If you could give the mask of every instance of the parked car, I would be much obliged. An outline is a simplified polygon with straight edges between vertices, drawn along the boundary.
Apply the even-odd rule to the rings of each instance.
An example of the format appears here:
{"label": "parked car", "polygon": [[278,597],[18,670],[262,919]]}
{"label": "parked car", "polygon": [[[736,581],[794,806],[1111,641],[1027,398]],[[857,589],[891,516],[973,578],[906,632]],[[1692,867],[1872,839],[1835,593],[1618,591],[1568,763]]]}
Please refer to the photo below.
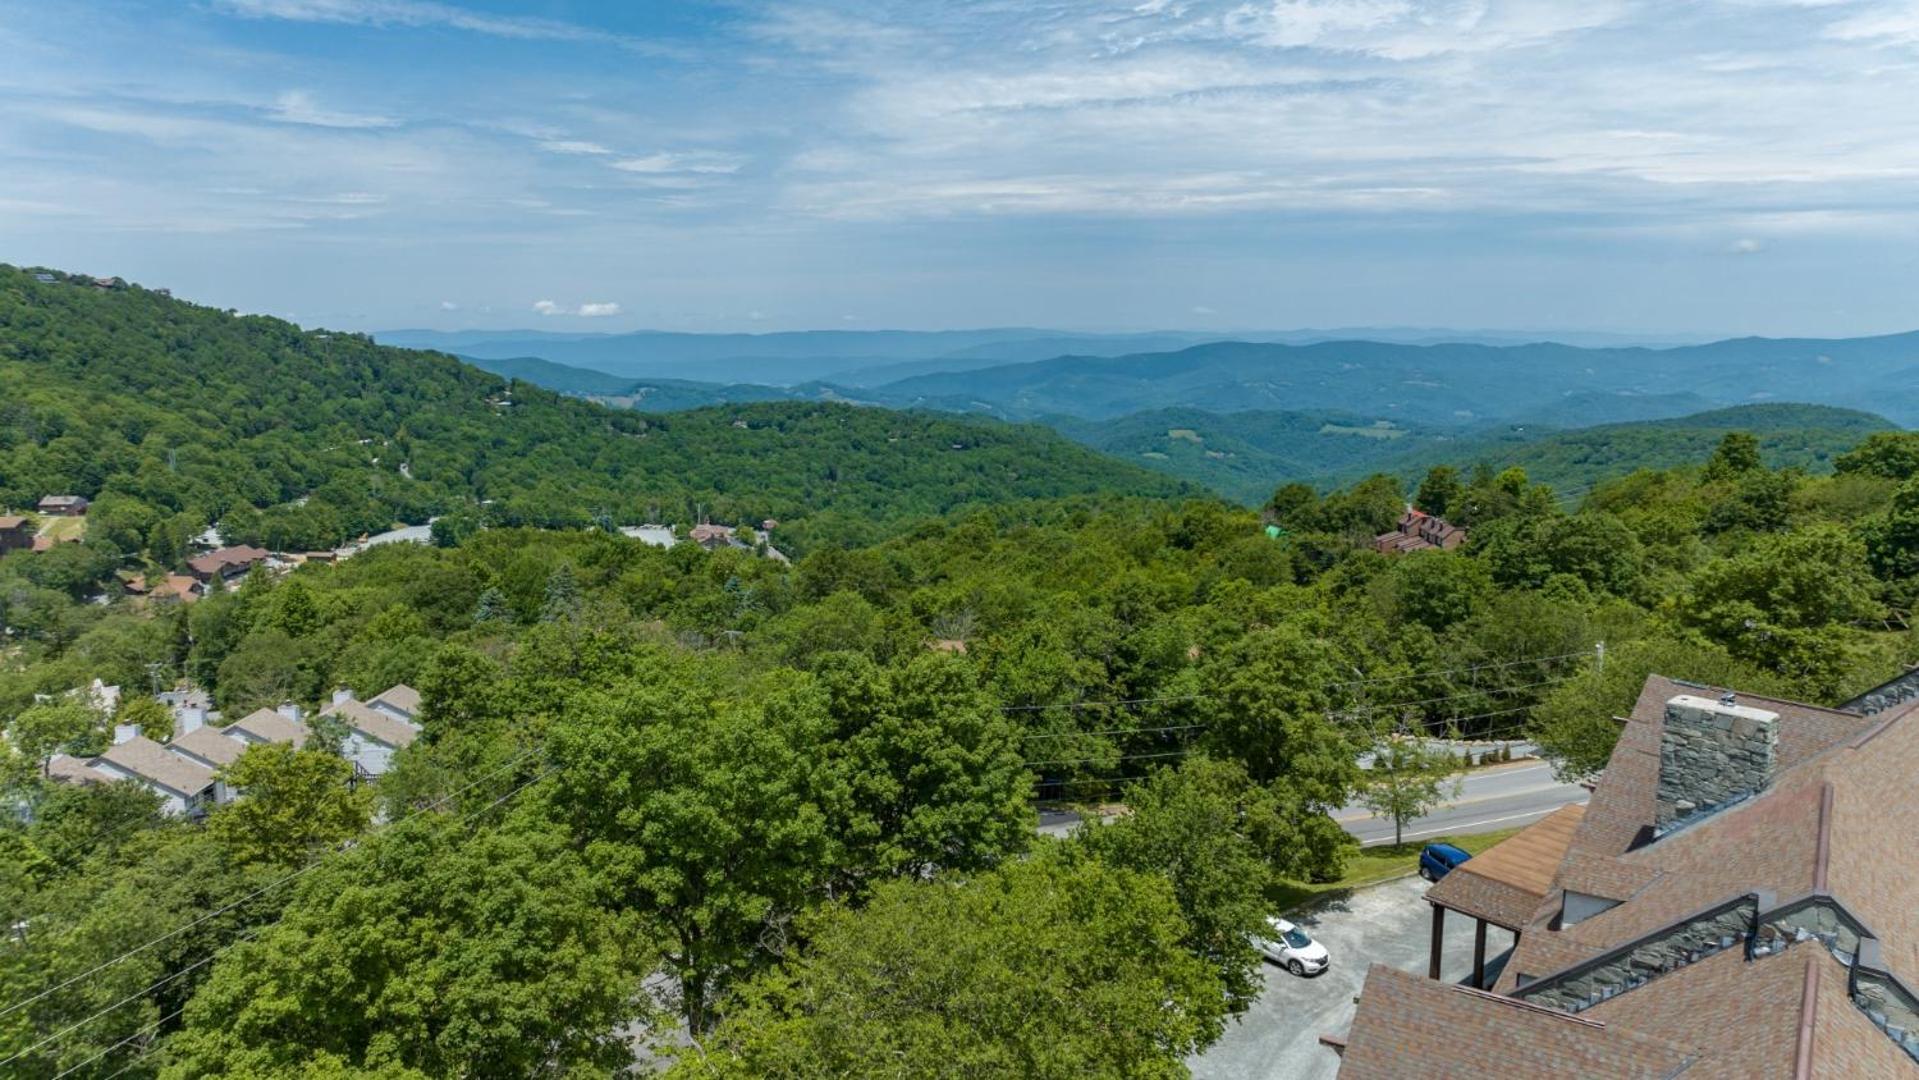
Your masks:
{"label": "parked car", "polygon": [[1314,941],[1295,925],[1284,919],[1274,917],[1268,919],[1268,935],[1254,938],[1254,945],[1267,959],[1283,967],[1295,976],[1317,975],[1327,969],[1330,962],[1329,953],[1323,945]]}
{"label": "parked car", "polygon": [[1422,851],[1419,860],[1419,875],[1430,882],[1437,882],[1453,869],[1471,858],[1471,854],[1450,844],[1435,843],[1426,845]]}

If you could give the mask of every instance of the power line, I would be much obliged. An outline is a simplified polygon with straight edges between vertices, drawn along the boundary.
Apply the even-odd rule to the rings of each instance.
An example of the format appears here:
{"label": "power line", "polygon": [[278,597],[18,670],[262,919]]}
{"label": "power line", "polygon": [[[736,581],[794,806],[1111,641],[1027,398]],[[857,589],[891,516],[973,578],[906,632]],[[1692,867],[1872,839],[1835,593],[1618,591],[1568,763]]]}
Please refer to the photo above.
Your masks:
{"label": "power line", "polygon": [[1590,650],[1582,650],[1577,652],[1519,659],[1495,663],[1477,664],[1454,668],[1412,673],[1395,676],[1368,678],[1329,683],[1327,687],[1341,687],[1403,681],[1417,678],[1434,677],[1465,672],[1469,673],[1487,670],[1496,670],[1533,663],[1543,663],[1590,655]]}
{"label": "power line", "polygon": [[1002,712],[1026,712],[1059,709],[1077,710],[1081,709],[1206,700],[1206,695],[1188,695],[1077,702],[1043,703],[1000,707]]}
{"label": "power line", "polygon": [[1503,695],[1555,684],[1569,680],[1573,675],[1563,675],[1553,678],[1514,686],[1465,691],[1448,695],[1411,701],[1384,703],[1373,705],[1362,705],[1352,709],[1341,710],[1341,715],[1351,717],[1357,712],[1370,713],[1389,709],[1408,708],[1467,698]]}
{"label": "power line", "polygon": [[[54,1080],[60,1080],[88,1066],[123,1046],[145,1035],[156,1031],[163,1025],[181,1015],[185,1009],[184,1004],[172,1012],[146,1025],[114,1044],[96,1053],[87,1059],[55,1075]],[[125,1072],[142,1057],[152,1050],[150,1046],[139,1051],[120,1069],[106,1079],[112,1080]]]}
{"label": "power line", "polygon": [[[199,917],[180,927],[126,951],[35,995],[0,1010],[0,1017],[6,1016],[183,933],[266,893],[274,890],[322,865],[327,855],[322,854],[303,866],[241,897]],[[440,808],[457,796],[518,763],[541,748],[531,748],[466,785],[384,827],[380,831],[395,828],[432,810]]]}
{"label": "power line", "polygon": [[[1552,662],[1591,655],[1588,650],[1575,652],[1416,672],[1392,676],[1367,677],[1324,684],[1328,689],[1406,681],[1410,679],[1444,676],[1454,674],[1503,669],[1528,664]],[[1002,712],[1029,712],[1059,709],[1075,710],[1093,708],[1214,700],[1216,695],[1199,694],[1167,695],[1094,701],[1045,703],[1000,706]]]}
{"label": "power line", "polygon": [[1037,733],[1020,736],[1026,740],[1038,740],[1085,737],[1161,733],[1203,729],[1209,726],[1204,724],[1188,724],[1182,725],[1142,728],[1114,729],[1087,732]]}
{"label": "power line", "polygon": [[[247,930],[233,940],[215,949],[206,957],[180,972],[154,983],[141,991],[94,1014],[4,1061],[0,1061],[0,1065],[5,1065],[54,1041],[75,1029],[130,1002],[175,979],[212,961],[223,954],[225,950],[242,941],[257,935],[276,923],[265,923]],[[550,766],[538,775],[518,785],[503,795],[484,806],[461,815],[456,821],[463,823],[497,807],[527,789],[557,772],[559,766]],[[88,1065],[151,1029],[155,1029],[169,1020],[180,1015],[185,1010],[183,1006],[160,1020],[146,1026],[76,1066],[72,1067],[56,1076],[56,1080]],[[453,796],[449,795],[404,819],[408,822],[434,805],[441,805]],[[461,790],[468,790],[501,770],[497,768],[491,772],[474,781]],[[300,874],[321,865],[324,860],[316,860],[301,869]],[[111,1076],[118,1076],[131,1066],[132,1061]],[[507,764],[513,764],[534,750],[529,750]],[[396,822],[385,829],[379,830],[381,834],[403,822]],[[139,950],[134,950],[122,955],[121,960]],[[134,1060],[148,1051],[143,1050]],[[145,949],[155,942],[149,942]]]}
{"label": "power line", "polygon": [[1052,761],[1023,762],[1022,766],[1028,768],[1053,767],[1112,761],[1124,761],[1154,759],[1187,755],[1189,749],[1141,754],[1123,755],[1116,758],[1093,757]]}

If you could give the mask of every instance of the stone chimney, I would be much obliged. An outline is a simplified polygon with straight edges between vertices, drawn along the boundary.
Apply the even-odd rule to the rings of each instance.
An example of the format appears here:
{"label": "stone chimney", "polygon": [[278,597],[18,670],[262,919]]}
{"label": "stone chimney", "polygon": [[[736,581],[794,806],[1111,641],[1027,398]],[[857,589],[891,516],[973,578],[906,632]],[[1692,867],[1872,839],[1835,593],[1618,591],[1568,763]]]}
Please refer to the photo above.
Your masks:
{"label": "stone chimney", "polygon": [[289,702],[284,702],[275,707],[275,712],[287,719],[297,723],[303,720],[303,711],[299,705]]}
{"label": "stone chimney", "polygon": [[113,740],[114,745],[124,744],[141,735],[141,728],[136,724],[116,724],[114,727]]}
{"label": "stone chimney", "polygon": [[354,692],[349,688],[342,687],[337,689],[333,692],[331,700],[333,704],[337,705],[354,699]]}
{"label": "stone chimney", "polygon": [[1716,700],[1689,695],[1676,696],[1667,703],[1661,740],[1655,827],[1662,832],[1689,818],[1763,789],[1769,781],[1774,767],[1778,714],[1738,704],[1733,694]]}

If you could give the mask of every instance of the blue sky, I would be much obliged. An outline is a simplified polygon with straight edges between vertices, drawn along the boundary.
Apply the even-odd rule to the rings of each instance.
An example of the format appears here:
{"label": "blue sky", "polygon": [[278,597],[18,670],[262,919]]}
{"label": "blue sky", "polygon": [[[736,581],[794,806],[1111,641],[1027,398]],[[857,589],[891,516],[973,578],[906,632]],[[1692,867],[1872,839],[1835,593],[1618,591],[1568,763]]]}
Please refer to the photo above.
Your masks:
{"label": "blue sky", "polygon": [[1919,328],[1919,6],[1915,0],[894,0],[713,3],[430,0],[171,0],[161,3],[0,3],[0,261],[124,275],[204,302],[350,328],[531,326],[549,330],[858,328],[1023,325],[1093,328],[1409,325],[1683,332],[1852,334]]}

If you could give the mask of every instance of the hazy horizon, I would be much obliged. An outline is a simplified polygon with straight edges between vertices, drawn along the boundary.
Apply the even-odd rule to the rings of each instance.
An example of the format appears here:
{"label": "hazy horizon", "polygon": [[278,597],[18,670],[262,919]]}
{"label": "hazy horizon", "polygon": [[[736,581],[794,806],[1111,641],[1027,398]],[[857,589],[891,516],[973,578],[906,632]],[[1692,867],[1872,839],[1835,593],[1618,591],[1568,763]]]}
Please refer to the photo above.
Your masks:
{"label": "hazy horizon", "polygon": [[0,0],[0,260],[125,276],[206,303],[347,329],[402,327],[694,332],[1014,326],[1225,333],[1249,327],[1439,327],[1671,337],[1870,335],[1912,329],[1919,159],[1919,19],[1905,0],[1706,0],[1688,6],[1534,0],[1070,0],[1045,6],[801,0],[632,5],[580,0],[83,0],[55,6]]}

